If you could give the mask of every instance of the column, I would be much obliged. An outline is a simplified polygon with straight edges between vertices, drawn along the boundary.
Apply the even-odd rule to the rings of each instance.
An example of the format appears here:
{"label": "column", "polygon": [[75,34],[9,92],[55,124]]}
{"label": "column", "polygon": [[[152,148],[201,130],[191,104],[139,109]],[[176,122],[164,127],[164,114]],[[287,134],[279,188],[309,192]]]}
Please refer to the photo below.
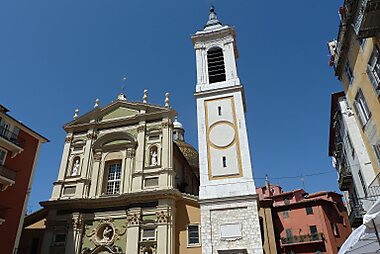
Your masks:
{"label": "column", "polygon": [[132,181],[133,165],[133,161],[134,155],[135,153],[133,148],[128,148],[128,150],[126,152],[125,164],[124,185],[124,193],[128,193],[131,192],[132,186]]}

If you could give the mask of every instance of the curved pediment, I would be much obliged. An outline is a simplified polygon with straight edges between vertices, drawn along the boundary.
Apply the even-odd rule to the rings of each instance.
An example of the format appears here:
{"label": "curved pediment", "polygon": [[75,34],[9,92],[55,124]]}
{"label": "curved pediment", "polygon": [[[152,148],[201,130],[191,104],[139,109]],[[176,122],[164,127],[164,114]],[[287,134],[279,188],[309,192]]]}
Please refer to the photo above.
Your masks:
{"label": "curved pediment", "polygon": [[112,133],[106,134],[97,139],[93,145],[93,150],[98,150],[111,149],[115,147],[130,147],[134,148],[136,146],[136,142],[134,138],[129,134],[125,132],[114,132],[116,133]]}

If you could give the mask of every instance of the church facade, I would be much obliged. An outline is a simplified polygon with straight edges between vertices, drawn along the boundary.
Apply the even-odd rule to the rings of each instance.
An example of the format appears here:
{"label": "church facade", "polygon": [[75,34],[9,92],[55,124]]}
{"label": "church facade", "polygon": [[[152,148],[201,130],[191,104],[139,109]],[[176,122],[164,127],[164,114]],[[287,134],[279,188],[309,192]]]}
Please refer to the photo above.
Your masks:
{"label": "church facade", "polygon": [[[54,185],[50,201],[40,202],[44,209],[28,217],[24,229],[25,237],[20,253],[32,253],[27,250],[34,249],[34,253],[69,254],[125,253],[132,254],[231,254],[276,253],[270,201],[259,203],[253,179],[245,120],[245,110],[243,89],[237,74],[237,62],[238,54],[234,29],[219,22],[212,7],[205,28],[193,34],[192,39],[196,53],[197,82],[195,95],[197,107],[199,153],[189,144],[185,142],[183,125],[177,120],[177,112],[170,107],[169,93],[165,95],[163,106],[148,103],[148,93],[145,89],[141,102],[131,102],[121,93],[114,102],[101,107],[96,100],[93,110],[80,116],[77,110],[73,120],[64,126],[66,135],[58,177]],[[32,232],[39,231],[42,239],[33,239]]]}

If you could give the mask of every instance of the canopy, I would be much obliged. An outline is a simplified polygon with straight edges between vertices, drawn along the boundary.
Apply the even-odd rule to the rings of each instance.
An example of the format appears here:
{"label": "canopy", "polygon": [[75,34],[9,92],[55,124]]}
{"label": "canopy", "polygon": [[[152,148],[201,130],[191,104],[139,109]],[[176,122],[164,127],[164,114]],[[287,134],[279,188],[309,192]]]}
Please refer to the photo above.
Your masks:
{"label": "canopy", "polygon": [[368,211],[363,218],[363,225],[362,225],[352,232],[348,239],[344,243],[341,247],[338,254],[359,254],[380,253],[380,240],[379,236],[380,226],[380,199],[378,199],[372,207]]}

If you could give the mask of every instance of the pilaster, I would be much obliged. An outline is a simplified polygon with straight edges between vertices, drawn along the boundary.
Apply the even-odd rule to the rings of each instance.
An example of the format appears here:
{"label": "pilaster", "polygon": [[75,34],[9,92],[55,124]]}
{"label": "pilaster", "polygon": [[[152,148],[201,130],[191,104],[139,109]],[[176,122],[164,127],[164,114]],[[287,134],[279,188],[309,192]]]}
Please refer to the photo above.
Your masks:
{"label": "pilaster", "polygon": [[141,213],[141,209],[139,208],[133,208],[135,209],[130,209],[128,212],[127,218],[128,222],[127,233],[127,240],[125,248],[126,249],[126,253],[139,253],[139,237],[140,233]]}
{"label": "pilaster", "polygon": [[[145,141],[146,129],[146,125],[145,121],[141,121],[137,129],[138,134],[137,135],[137,143],[138,143],[136,151],[136,158],[140,159],[135,161],[135,168],[134,173],[139,173],[143,172],[145,161],[145,148],[146,146]],[[133,190],[135,191],[142,190],[142,185],[143,179],[141,174],[139,174],[133,177]]]}

